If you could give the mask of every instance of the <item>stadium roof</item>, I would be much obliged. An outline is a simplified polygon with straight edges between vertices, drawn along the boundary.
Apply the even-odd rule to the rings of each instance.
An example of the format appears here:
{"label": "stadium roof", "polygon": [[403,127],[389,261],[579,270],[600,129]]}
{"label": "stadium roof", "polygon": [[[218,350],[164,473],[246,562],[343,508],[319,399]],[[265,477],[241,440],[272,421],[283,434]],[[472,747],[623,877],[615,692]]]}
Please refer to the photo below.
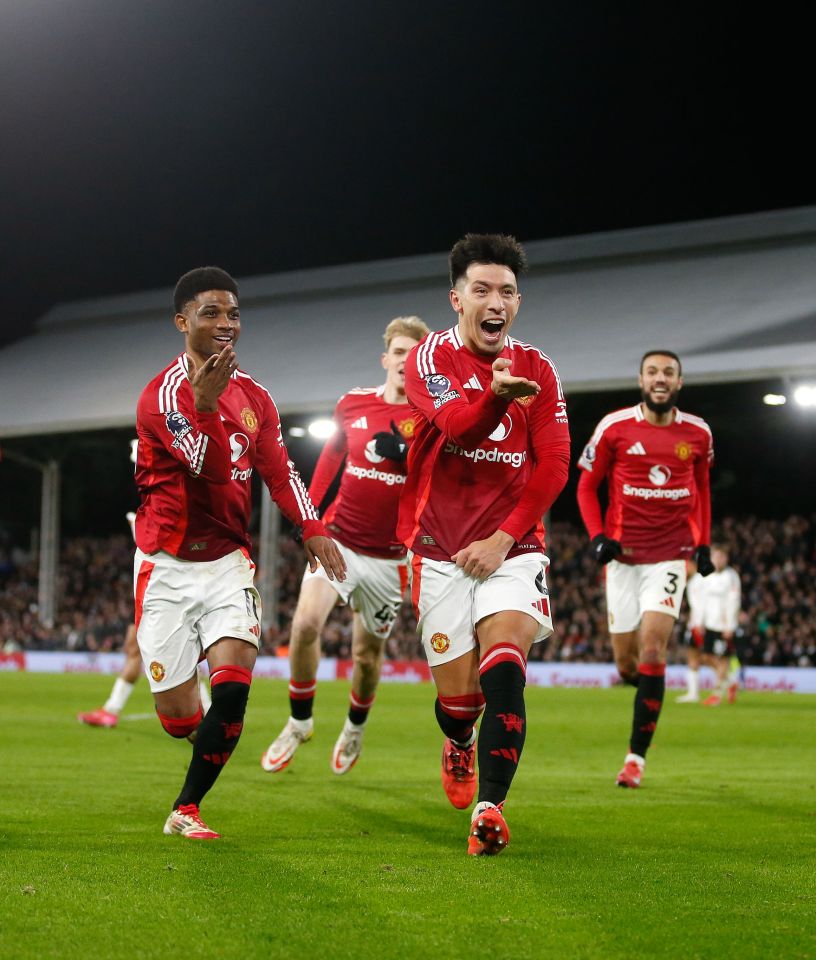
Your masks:
{"label": "stadium roof", "polygon": [[[631,386],[642,352],[657,345],[680,353],[687,382],[716,382],[777,376],[794,378],[816,373],[816,206],[792,210],[527,243],[531,271],[521,284],[523,303],[513,334],[540,347],[556,361],[568,393]],[[450,326],[455,318],[447,301],[447,257],[445,253],[240,279],[243,330],[238,350],[243,368],[269,388],[283,413],[331,410],[338,395],[355,386],[380,382],[381,333],[389,318],[416,313],[437,330]],[[137,397],[143,386],[182,349],[182,338],[173,325],[170,289],[58,305],[38,321],[35,333],[0,350],[0,438],[132,425]]]}

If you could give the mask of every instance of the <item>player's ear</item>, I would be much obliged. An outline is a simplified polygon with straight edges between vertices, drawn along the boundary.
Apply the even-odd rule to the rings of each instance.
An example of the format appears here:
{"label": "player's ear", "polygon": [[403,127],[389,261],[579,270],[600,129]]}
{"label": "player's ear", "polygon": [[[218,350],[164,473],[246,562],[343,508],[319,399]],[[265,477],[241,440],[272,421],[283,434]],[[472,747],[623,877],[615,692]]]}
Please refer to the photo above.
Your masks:
{"label": "player's ear", "polygon": [[454,286],[449,293],[450,302],[452,307],[457,314],[462,314],[463,310],[458,290]]}
{"label": "player's ear", "polygon": [[176,313],[174,319],[175,324],[177,328],[180,332],[186,333],[188,328],[187,325],[187,319],[184,314],[180,313]]}
{"label": "player's ear", "polygon": [[381,364],[384,369],[387,369],[387,359],[388,355],[387,352],[383,352],[381,356]]}

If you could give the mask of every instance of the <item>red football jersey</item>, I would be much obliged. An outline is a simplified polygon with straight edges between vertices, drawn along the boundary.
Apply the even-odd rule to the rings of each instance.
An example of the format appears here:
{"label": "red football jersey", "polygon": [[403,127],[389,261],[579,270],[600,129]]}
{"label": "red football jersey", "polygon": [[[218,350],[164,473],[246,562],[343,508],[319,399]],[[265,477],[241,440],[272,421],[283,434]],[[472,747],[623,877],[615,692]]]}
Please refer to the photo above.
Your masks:
{"label": "red football jersey", "polygon": [[544,548],[543,516],[566,483],[569,459],[569,434],[565,401],[557,371],[551,360],[534,347],[509,337],[500,356],[512,360],[511,374],[535,380],[542,387],[539,396],[507,401],[491,390],[493,358],[472,353],[463,343],[457,326],[445,331],[430,334],[409,356],[406,365],[406,392],[416,415],[415,437],[408,456],[408,477],[401,500],[398,535],[411,551],[431,559],[450,561],[453,554],[474,541],[487,538],[501,528],[516,540],[507,557]]}
{"label": "red football jersey", "polygon": [[357,552],[378,557],[403,557],[406,549],[395,537],[400,494],[406,478],[406,464],[378,456],[374,449],[374,433],[391,431],[393,422],[405,440],[410,442],[414,432],[415,418],[409,404],[390,404],[384,400],[384,386],[373,388],[357,388],[344,395],[337,403],[334,416],[338,431],[326,443],[318,461],[309,490],[312,501],[319,506],[341,465],[345,463],[337,495],[322,517],[333,537]]}
{"label": "red football jersey", "polygon": [[[676,410],[674,422],[666,426],[654,426],[646,420],[641,403],[633,407],[611,413],[601,420],[577,464],[584,472],[579,483],[579,507],[591,538],[601,532],[622,543],[623,553],[618,559],[623,563],[637,564],[689,558],[700,543],[709,543],[710,531],[709,469],[713,459],[712,431],[701,418]],[[609,503],[603,522],[597,490],[605,477],[608,482]]]}
{"label": "red football jersey", "polygon": [[218,412],[203,413],[195,409],[193,390],[189,382],[187,356],[183,353],[145,387],[137,405],[137,435],[136,482],[142,501],[137,513],[135,534],[138,547],[148,555],[162,549],[184,560],[205,561],[221,558],[239,547],[250,547],[248,529],[251,507],[251,476],[256,467],[275,501],[291,522],[303,527],[304,538],[326,533],[300,477],[289,458],[282,438],[279,415],[270,394],[247,374],[236,370],[218,401]]}

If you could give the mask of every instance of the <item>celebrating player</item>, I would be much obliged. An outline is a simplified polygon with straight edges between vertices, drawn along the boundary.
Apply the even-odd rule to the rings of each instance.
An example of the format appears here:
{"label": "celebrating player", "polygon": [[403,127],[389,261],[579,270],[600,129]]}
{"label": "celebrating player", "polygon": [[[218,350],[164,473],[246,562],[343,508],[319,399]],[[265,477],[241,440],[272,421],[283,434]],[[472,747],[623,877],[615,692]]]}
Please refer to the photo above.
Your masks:
{"label": "celebrating player", "polygon": [[704,701],[704,706],[719,706],[724,698],[730,703],[735,703],[738,687],[737,674],[729,674],[741,603],[741,587],[739,575],[728,563],[729,557],[727,546],[714,543],[711,548],[711,560],[715,571],[703,580],[697,573],[688,583],[688,593],[696,586],[696,602],[690,605],[690,626],[703,634],[700,648],[690,646],[687,670],[687,694],[677,698],[677,703],[697,702],[699,698],[699,667],[701,663],[715,669],[719,688]]}
{"label": "celebrating player", "polygon": [[[254,586],[248,527],[251,503],[251,475],[257,469],[277,504],[292,522],[303,527],[303,543],[313,571],[320,562],[330,577],[343,578],[345,565],[333,541],[329,538],[284,447],[278,413],[269,393],[239,368],[235,350],[241,328],[237,284],[226,272],[214,266],[195,269],[180,278],[174,296],[176,328],[185,335],[185,351],[148,384],[138,401],[136,482],[142,500],[136,517],[135,594],[137,638],[162,726],[177,739],[197,731],[186,779],[164,826],[164,832],[201,840],[219,837],[201,819],[198,806],[238,744],[261,632],[259,595]],[[212,706],[203,719],[196,681],[196,664],[205,655],[210,669]]]}
{"label": "celebrating player", "polygon": [[347,564],[348,576],[342,583],[328,578],[323,568],[305,573],[291,631],[289,696],[291,715],[284,728],[260,759],[263,768],[271,773],[285,769],[300,744],[312,738],[314,701],[320,649],[319,639],[332,608],[339,602],[349,603],[353,611],[352,644],[353,672],[348,715],[332,753],[331,768],[338,776],[350,770],[360,755],[364,728],[380,677],[384,644],[393,627],[407,581],[406,549],[395,540],[399,495],[405,480],[405,457],[415,424],[407,404],[404,369],[407,354],[429,331],[418,317],[398,317],[389,323],[384,333],[385,349],[381,359],[387,378],[381,387],[354,389],[339,399],[335,411],[336,432],[323,448],[309,490],[312,501],[320,506],[340,467],[345,463],[338,492],[323,518]]}
{"label": "celebrating player", "polygon": [[[642,357],[639,379],[642,402],[602,418],[579,460],[578,506],[591,540],[592,556],[605,567],[608,622],[616,664],[622,679],[637,688],[629,749],[616,785],[633,788],[640,786],[647,751],[655,730],[664,697],[666,648],[680,609],[686,578],[686,560],[694,555],[700,575],[706,576],[713,571],[708,543],[710,535],[709,469],[713,458],[712,433],[703,419],[680,411],[674,404],[683,382],[679,357],[669,350],[651,350]],[[597,490],[606,477],[610,502],[603,520]]]}
{"label": "celebrating player", "polygon": [[[451,302],[459,324],[443,332],[430,334],[407,358],[405,391],[416,414],[415,438],[409,453],[407,480],[401,502],[398,532],[410,551],[412,594],[422,639],[437,689],[435,715],[445,737],[442,755],[442,786],[454,807],[468,808],[476,792],[475,756],[478,749],[478,800],[472,813],[467,852],[472,855],[500,853],[510,837],[502,809],[522,752],[526,731],[525,701],[526,659],[531,645],[552,633],[542,517],[562,490],[568,474],[569,436],[564,397],[555,365],[542,351],[508,336],[521,302],[516,280],[527,264],[522,246],[510,236],[469,234],[455,244],[450,255]],[[474,724],[484,709],[477,745]]]}

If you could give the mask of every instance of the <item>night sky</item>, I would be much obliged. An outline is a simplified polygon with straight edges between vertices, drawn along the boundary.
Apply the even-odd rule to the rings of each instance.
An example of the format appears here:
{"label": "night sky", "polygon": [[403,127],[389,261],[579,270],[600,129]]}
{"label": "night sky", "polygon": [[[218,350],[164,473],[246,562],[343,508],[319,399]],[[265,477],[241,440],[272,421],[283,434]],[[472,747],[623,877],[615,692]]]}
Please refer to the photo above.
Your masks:
{"label": "night sky", "polygon": [[772,12],[755,21],[657,3],[648,11],[612,3],[329,3],[324,0],[194,3],[183,0],[3,0],[0,39],[0,129],[2,133],[0,212],[0,276],[4,343],[22,334],[47,307],[64,300],[167,286],[191,266],[215,262],[240,275],[444,250],[467,230],[502,230],[527,240],[816,203],[809,149],[809,55],[802,47],[810,32]]}

